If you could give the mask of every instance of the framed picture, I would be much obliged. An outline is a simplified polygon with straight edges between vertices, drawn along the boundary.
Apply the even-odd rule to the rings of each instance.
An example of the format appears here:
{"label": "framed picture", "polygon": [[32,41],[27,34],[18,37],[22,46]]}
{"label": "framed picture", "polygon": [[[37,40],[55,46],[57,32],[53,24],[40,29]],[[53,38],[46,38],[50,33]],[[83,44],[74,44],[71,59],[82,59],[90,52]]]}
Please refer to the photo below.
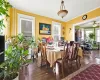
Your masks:
{"label": "framed picture", "polygon": [[51,35],[51,24],[39,23],[39,34],[44,35]]}

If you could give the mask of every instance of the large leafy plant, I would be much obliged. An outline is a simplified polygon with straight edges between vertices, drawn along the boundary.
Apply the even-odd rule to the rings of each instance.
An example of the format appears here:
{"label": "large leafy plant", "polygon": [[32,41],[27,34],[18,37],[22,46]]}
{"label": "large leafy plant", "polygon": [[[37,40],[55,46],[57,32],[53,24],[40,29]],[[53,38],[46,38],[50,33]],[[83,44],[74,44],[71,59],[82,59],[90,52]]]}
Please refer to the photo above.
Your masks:
{"label": "large leafy plant", "polygon": [[[9,17],[8,12],[9,8],[12,7],[9,2],[6,1],[8,0],[0,0],[0,17],[7,16],[5,17]],[[2,18],[0,20],[0,30],[2,30],[5,26],[3,21],[5,20]]]}
{"label": "large leafy plant", "polygon": [[95,34],[94,33],[90,33],[89,36],[89,40],[92,45],[95,37]]}
{"label": "large leafy plant", "polygon": [[29,45],[29,43],[27,39],[25,38],[23,34],[18,34],[17,36],[13,36],[11,39],[11,43],[12,41],[11,45],[19,45],[17,46],[21,47],[25,49],[28,49]]}
{"label": "large leafy plant", "polygon": [[[28,52],[28,48],[27,50],[23,45],[27,42],[28,43],[24,38],[22,34],[20,34],[11,38],[11,43],[10,43],[8,48],[5,52],[5,62],[4,63],[0,65],[1,70],[2,68],[2,73],[0,73],[0,77],[4,77],[4,80],[5,80],[8,79],[6,80],[11,80],[17,76],[17,73],[21,67],[25,64],[29,63],[31,61],[27,59]],[[22,42],[23,44],[20,46],[20,45]]]}
{"label": "large leafy plant", "polygon": [[22,65],[24,65],[27,61],[28,60],[24,58],[28,55],[28,50],[23,50],[25,49],[18,46],[9,46],[7,50],[5,52],[5,57],[6,59],[4,63],[0,65],[1,70],[2,68],[2,73],[0,73],[0,76],[3,76],[5,78],[3,79],[10,78],[10,80],[12,80],[15,76],[16,78],[16,75]]}
{"label": "large leafy plant", "polygon": [[29,39],[29,45],[33,48],[37,48],[37,43],[34,36],[33,37]]}
{"label": "large leafy plant", "polygon": [[94,39],[95,35],[94,33],[90,33],[89,36],[90,39]]}

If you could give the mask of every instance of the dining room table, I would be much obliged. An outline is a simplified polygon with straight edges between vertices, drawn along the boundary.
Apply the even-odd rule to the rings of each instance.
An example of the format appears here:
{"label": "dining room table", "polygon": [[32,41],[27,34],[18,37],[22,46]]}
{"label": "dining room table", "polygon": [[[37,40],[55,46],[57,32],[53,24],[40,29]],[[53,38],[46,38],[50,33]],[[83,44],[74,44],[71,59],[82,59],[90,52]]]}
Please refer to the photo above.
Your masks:
{"label": "dining room table", "polygon": [[63,55],[64,51],[62,47],[55,47],[57,48],[52,49],[54,48],[49,49],[51,48],[47,49],[46,48],[47,60],[50,64],[50,66],[51,68],[56,61],[58,59],[62,58],[62,53]]}
{"label": "dining room table", "polygon": [[[64,52],[64,46],[59,46],[57,47],[51,47],[50,49],[50,47],[46,49],[47,59],[47,60],[50,64],[50,67],[53,67],[53,64],[59,59],[61,59]],[[79,49],[78,54],[82,59],[83,57],[83,52],[80,46]]]}

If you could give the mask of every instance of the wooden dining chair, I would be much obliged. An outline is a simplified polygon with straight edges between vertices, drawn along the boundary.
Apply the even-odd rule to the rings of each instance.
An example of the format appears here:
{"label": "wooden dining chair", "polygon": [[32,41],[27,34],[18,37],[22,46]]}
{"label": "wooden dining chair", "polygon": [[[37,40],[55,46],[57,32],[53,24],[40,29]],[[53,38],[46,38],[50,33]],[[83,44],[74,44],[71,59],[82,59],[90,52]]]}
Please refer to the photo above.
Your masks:
{"label": "wooden dining chair", "polygon": [[41,46],[41,67],[44,65],[46,65],[46,68],[48,63],[47,59],[46,48],[46,44],[43,43]]}
{"label": "wooden dining chair", "polygon": [[61,80],[59,79],[60,77],[60,71],[62,75],[62,77],[66,76],[64,75],[65,69],[64,71],[65,67],[65,63],[67,67],[68,65],[68,52],[67,54],[68,48],[67,50],[68,46],[66,48],[64,45],[64,49],[62,53],[62,58],[57,60],[54,65],[53,68],[55,68],[54,74],[56,75],[56,80]]}
{"label": "wooden dining chair", "polygon": [[41,50],[42,43],[39,43],[38,46],[38,54]]}
{"label": "wooden dining chair", "polygon": [[72,50],[71,59],[69,56],[68,61],[71,66],[71,69],[73,69],[72,64],[73,66],[73,62],[76,63],[77,68],[79,68],[80,62],[80,57],[78,55],[79,48],[77,47],[74,48],[73,46]]}
{"label": "wooden dining chair", "polygon": [[[77,58],[79,66],[80,68],[81,65],[80,60],[81,58],[78,54],[78,51],[77,53]],[[81,48],[80,45],[80,43],[76,43],[76,50],[77,48],[79,52],[79,48]]]}

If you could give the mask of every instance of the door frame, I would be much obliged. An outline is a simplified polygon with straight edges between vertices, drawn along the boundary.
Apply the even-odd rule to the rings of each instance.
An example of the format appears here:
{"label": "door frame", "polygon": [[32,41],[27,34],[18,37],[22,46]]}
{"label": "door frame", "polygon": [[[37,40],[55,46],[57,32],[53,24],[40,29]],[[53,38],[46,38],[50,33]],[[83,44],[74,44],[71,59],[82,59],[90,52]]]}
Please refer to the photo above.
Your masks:
{"label": "door frame", "polygon": [[72,30],[73,34],[72,32],[73,39],[71,40],[75,41],[75,26],[78,25],[84,24],[90,22],[91,22],[97,19],[100,19],[100,15],[99,17],[94,18],[84,21],[77,23],[73,24]]}

